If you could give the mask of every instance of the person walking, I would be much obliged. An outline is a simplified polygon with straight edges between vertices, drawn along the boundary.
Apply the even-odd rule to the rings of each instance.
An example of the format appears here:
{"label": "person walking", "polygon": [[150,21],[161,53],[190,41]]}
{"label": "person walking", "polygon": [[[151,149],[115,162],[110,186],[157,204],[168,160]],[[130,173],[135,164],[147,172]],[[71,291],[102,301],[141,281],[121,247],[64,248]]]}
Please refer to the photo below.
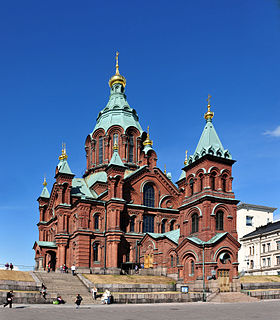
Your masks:
{"label": "person walking", "polygon": [[76,309],[78,309],[79,308],[81,303],[83,299],[79,293],[78,293],[76,297],[76,302],[75,300],[76,305]]}
{"label": "person walking", "polygon": [[75,275],[76,267],[74,263],[71,267],[72,275],[74,276]]}
{"label": "person walking", "polygon": [[98,291],[96,287],[95,286],[91,289],[92,293],[92,296],[94,300],[96,300],[97,292]]}
{"label": "person walking", "polygon": [[9,308],[12,308],[12,303],[14,295],[13,294],[13,290],[11,290],[7,293],[6,302],[4,305],[5,308],[9,303]]}
{"label": "person walking", "polygon": [[12,263],[10,263],[10,270],[13,270],[13,266],[14,267]]}

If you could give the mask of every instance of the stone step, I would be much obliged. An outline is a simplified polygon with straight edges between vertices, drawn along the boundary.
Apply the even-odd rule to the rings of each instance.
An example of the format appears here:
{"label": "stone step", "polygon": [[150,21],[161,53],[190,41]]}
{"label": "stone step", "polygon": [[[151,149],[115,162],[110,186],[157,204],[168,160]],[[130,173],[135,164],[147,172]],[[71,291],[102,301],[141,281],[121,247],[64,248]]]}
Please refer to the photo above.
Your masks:
{"label": "stone step", "polygon": [[214,297],[211,301],[212,302],[226,303],[243,302],[254,302],[259,301],[259,299],[251,297],[246,294],[239,292],[222,292],[224,293],[220,293]]}

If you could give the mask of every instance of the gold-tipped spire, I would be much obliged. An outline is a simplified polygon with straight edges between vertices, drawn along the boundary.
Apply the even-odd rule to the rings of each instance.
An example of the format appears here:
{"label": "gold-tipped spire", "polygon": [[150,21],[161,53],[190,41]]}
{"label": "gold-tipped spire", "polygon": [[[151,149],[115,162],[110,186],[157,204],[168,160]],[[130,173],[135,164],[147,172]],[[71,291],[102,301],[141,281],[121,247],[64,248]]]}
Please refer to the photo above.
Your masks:
{"label": "gold-tipped spire", "polygon": [[184,164],[187,165],[188,161],[188,156],[187,158],[188,150],[186,150],[185,153],[185,157]]}
{"label": "gold-tipped spire", "polygon": [[47,186],[46,177],[44,177],[43,186],[46,187]]}
{"label": "gold-tipped spire", "polygon": [[113,150],[115,150],[113,151],[118,150],[119,146],[118,148],[118,145],[116,140],[113,146]]}
{"label": "gold-tipped spire", "polygon": [[119,52],[116,52],[116,71],[115,75],[110,78],[109,83],[109,87],[110,85],[111,89],[114,83],[119,83],[125,87],[126,85],[126,81],[125,77],[121,76],[123,75],[120,75],[119,71],[119,67],[118,60]]}
{"label": "gold-tipped spire", "polygon": [[147,128],[147,136],[144,142],[143,143],[144,146],[148,145],[152,146],[153,145],[153,141],[151,139],[150,141],[149,130],[149,125]]}
{"label": "gold-tipped spire", "polygon": [[166,167],[166,163],[164,166],[164,174],[166,175],[167,174]]}
{"label": "gold-tipped spire", "polygon": [[210,99],[211,97],[208,93],[208,100],[207,98],[208,104],[207,106],[208,110],[206,114],[205,112],[204,118],[207,120],[211,119],[209,120],[211,121],[214,115],[214,112],[210,111],[211,106],[210,103]]}
{"label": "gold-tipped spire", "polygon": [[59,160],[65,160],[63,159],[67,160],[68,157],[66,153],[66,144],[64,143],[62,143],[62,152],[60,156],[59,155]]}

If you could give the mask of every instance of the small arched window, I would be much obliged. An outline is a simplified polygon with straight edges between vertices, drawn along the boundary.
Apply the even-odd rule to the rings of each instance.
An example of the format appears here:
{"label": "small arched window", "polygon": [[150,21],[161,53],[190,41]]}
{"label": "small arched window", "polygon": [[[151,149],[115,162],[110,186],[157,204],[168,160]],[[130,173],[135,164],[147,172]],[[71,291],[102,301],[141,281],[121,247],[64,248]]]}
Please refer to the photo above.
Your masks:
{"label": "small arched window", "polygon": [[171,267],[175,266],[174,265],[174,259],[172,254],[171,256]]}
{"label": "small arched window", "polygon": [[199,176],[200,190],[202,193],[203,189],[203,174],[200,174]]}
{"label": "small arched window", "polygon": [[223,211],[218,211],[216,214],[216,230],[224,230],[224,215]]}
{"label": "small arched window", "polygon": [[199,218],[197,213],[196,213],[192,215],[192,233],[194,233],[198,232],[199,226]]}
{"label": "small arched window", "polygon": [[211,188],[212,190],[216,190],[216,172],[212,172],[210,178],[211,184]]}
{"label": "small arched window", "polygon": [[179,264],[179,256],[177,254],[177,256],[176,263],[178,267]]}
{"label": "small arched window", "polygon": [[97,230],[99,229],[99,216],[97,213],[94,217],[94,229]]}
{"label": "small arched window", "polygon": [[99,152],[99,159],[98,157],[99,161],[99,164],[102,164],[103,162],[103,142],[104,138],[103,137],[99,137],[99,150],[98,148]]}
{"label": "small arched window", "polygon": [[131,217],[130,220],[130,232],[134,232],[135,230],[135,217]]}
{"label": "small arched window", "polygon": [[149,183],[148,183],[144,185],[143,192],[143,202],[144,206],[153,207],[154,207],[155,198],[155,194],[153,185]]}
{"label": "small arched window", "polygon": [[191,268],[190,272],[191,270],[191,275],[194,275],[194,262],[195,261],[191,260],[191,266],[190,270]]}
{"label": "small arched window", "polygon": [[166,219],[162,220],[161,225],[161,233],[165,233],[166,231],[166,220],[164,220]]}
{"label": "small arched window", "polygon": [[98,247],[99,247],[98,243],[94,243],[93,250],[93,259],[95,262],[98,261]]}
{"label": "small arched window", "polygon": [[174,229],[175,220],[172,220],[170,223],[170,231],[173,231]]}
{"label": "small arched window", "polygon": [[223,192],[226,192],[227,190],[227,176],[224,174],[222,177],[222,188]]}
{"label": "small arched window", "polygon": [[134,139],[133,135],[130,134],[128,137],[128,162],[131,162],[132,163],[134,159],[133,155],[134,147]]}
{"label": "small arched window", "polygon": [[192,177],[189,182],[190,190],[190,195],[192,196],[194,192],[194,181]]}

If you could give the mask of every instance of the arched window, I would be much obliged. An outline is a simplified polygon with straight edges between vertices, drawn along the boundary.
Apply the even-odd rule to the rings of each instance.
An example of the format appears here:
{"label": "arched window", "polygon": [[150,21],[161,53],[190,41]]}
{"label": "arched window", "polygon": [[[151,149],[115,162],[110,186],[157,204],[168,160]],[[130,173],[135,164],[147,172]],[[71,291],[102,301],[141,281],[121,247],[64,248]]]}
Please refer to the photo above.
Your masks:
{"label": "arched window", "polygon": [[190,190],[190,195],[192,196],[194,192],[194,181],[192,177],[189,182]]}
{"label": "arched window", "polygon": [[177,258],[176,263],[178,267],[179,264],[179,256],[177,254]]}
{"label": "arched window", "polygon": [[190,272],[191,270],[191,275],[194,275],[194,262],[195,261],[191,260],[191,266],[190,270],[191,268]]}
{"label": "arched window", "polygon": [[192,215],[192,233],[194,233],[198,232],[199,222],[199,218],[197,213],[196,213]]}
{"label": "arched window", "polygon": [[174,229],[175,220],[172,220],[170,223],[170,231],[173,231]]}
{"label": "arched window", "polygon": [[99,137],[99,164],[102,164],[103,162],[103,142],[104,138],[103,137]]}
{"label": "arched window", "polygon": [[66,203],[66,192],[68,185],[67,184],[63,184],[62,197],[62,202],[63,204]]}
{"label": "arched window", "polygon": [[161,225],[161,233],[165,233],[166,231],[166,220],[164,220],[166,219],[162,220]]}
{"label": "arched window", "polygon": [[216,214],[216,230],[224,230],[224,215],[223,211],[218,211]]}
{"label": "arched window", "polygon": [[143,215],[143,233],[149,232],[153,233],[154,231],[154,216],[152,215]]}
{"label": "arched window", "polygon": [[200,188],[201,193],[203,190],[203,174],[200,174],[199,176]]}
{"label": "arched window", "polygon": [[146,206],[150,207],[154,207],[154,188],[152,184],[151,184],[148,183],[144,185],[143,192],[143,204]]}
{"label": "arched window", "polygon": [[135,230],[135,217],[131,217],[130,220],[130,232],[134,232]]}
{"label": "arched window", "polygon": [[99,216],[97,213],[94,217],[94,229],[97,230],[99,229]]}
{"label": "arched window", "polygon": [[129,135],[128,140],[128,162],[133,162],[134,158],[133,156],[134,146],[134,139],[133,135]]}
{"label": "arched window", "polygon": [[228,181],[226,181],[227,177],[228,176],[224,175],[222,177],[222,188],[223,192],[226,192],[227,190],[226,182]]}
{"label": "arched window", "polygon": [[174,259],[172,254],[171,256],[171,267],[173,267],[174,263]]}
{"label": "arched window", "polygon": [[212,172],[210,178],[211,184],[211,188],[212,190],[216,190],[216,172]]}
{"label": "arched window", "polygon": [[95,262],[98,261],[98,247],[99,247],[98,243],[94,243],[93,250],[93,259]]}

